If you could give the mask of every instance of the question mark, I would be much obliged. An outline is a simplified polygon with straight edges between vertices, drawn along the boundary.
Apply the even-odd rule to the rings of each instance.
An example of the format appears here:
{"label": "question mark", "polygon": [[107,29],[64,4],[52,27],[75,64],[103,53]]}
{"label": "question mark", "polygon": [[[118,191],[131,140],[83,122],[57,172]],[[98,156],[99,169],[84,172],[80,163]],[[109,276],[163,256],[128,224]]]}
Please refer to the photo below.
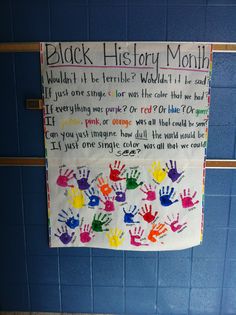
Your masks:
{"label": "question mark", "polygon": [[123,107],[124,113],[126,111],[127,107],[126,105],[121,106]]}
{"label": "question mark", "polygon": [[138,155],[141,151],[141,149],[137,149],[137,153]]}
{"label": "question mark", "polygon": [[132,79],[133,81],[136,75],[136,73],[132,72],[131,71]]}
{"label": "question mark", "polygon": [[156,105],[153,106],[154,112],[155,112],[158,106]]}

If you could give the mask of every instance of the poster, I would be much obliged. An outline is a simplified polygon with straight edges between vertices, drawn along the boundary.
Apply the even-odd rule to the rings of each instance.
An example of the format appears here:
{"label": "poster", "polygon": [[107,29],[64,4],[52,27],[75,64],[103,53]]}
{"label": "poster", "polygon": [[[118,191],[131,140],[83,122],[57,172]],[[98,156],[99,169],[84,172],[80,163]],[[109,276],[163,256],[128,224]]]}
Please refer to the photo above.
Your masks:
{"label": "poster", "polygon": [[157,251],[166,250],[177,250],[199,245],[202,239],[205,166],[205,156],[207,145],[207,132],[209,108],[209,83],[211,68],[211,45],[202,43],[144,42],[60,42],[56,43],[41,43],[41,64],[44,104],[44,126],[47,178],[49,233],[50,247],[91,247],[127,250]]}

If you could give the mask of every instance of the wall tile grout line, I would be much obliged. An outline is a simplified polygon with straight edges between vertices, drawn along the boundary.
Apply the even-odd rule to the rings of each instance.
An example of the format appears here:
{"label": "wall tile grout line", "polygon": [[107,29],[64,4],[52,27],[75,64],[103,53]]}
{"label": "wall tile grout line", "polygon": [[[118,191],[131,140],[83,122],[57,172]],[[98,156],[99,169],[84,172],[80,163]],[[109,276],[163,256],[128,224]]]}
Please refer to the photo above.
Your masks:
{"label": "wall tile grout line", "polygon": [[[27,293],[28,305],[28,310],[31,310],[31,300],[30,291],[29,278],[29,274],[27,256],[27,247],[26,232],[25,217],[24,212],[24,208],[23,179],[23,175],[22,168],[21,166],[19,170],[20,176],[20,192],[21,200],[20,198],[21,203],[20,205],[21,209],[22,221],[23,234],[24,250],[25,265],[26,275]],[[17,87],[16,74],[16,65],[15,54],[12,54],[13,71],[14,87],[14,95],[15,103],[17,130],[17,150],[19,154],[20,152],[20,147],[19,124],[18,103],[16,87]],[[13,42],[15,39],[14,33],[13,12],[13,5],[12,0],[10,0],[9,4],[10,4],[11,26],[11,35]]]}
{"label": "wall tile grout line", "polygon": [[122,255],[123,259],[123,313],[126,313],[126,277],[125,279],[126,275],[126,254],[124,250],[123,253],[123,257]]}
{"label": "wall tile grout line", "polygon": [[156,311],[157,315],[158,315],[158,307],[159,297],[158,293],[159,295],[159,290],[158,290],[160,286],[159,285],[159,252],[156,252],[156,267],[155,265],[156,269],[156,301],[155,299],[156,307]]}
{"label": "wall tile grout line", "polygon": [[48,0],[48,6],[47,4],[48,11],[49,23],[49,27],[48,32],[49,30],[49,37],[50,41],[52,41],[52,37],[51,26],[52,13],[50,0]]}
{"label": "wall tile grout line", "polygon": [[25,262],[26,274],[27,289],[28,297],[28,305],[30,312],[32,308],[32,307],[30,291],[29,274],[28,264],[27,249],[26,231],[25,218],[24,213],[24,209],[23,190],[23,177],[22,168],[20,168],[20,177],[21,195],[21,207],[22,215],[23,229],[24,247]]}
{"label": "wall tile grout line", "polygon": [[[228,244],[229,234],[230,224],[230,220],[232,197],[232,186],[234,178],[232,177],[231,181],[230,190],[230,195],[229,208],[227,224],[226,242],[226,246],[224,255],[223,270],[222,284],[221,288],[222,292],[221,291],[220,308],[220,314],[223,315],[223,295],[224,289],[223,291],[225,278],[226,270],[226,262],[227,256]],[[236,141],[234,144],[234,149],[236,145]]]}
{"label": "wall tile grout line", "polygon": [[203,33],[204,42],[206,39],[206,33],[207,27],[206,29],[207,21],[207,0],[206,1],[206,5],[204,9],[204,35]]}
{"label": "wall tile grout line", "polygon": [[168,22],[169,8],[168,10],[169,7],[169,3],[168,5],[169,0],[167,0],[166,11],[166,23],[165,27],[166,35],[165,33],[166,37],[165,35],[166,41],[168,41],[168,34],[169,36],[168,31]]}
{"label": "wall tile grout line", "polygon": [[91,311],[93,314],[94,310],[94,294],[93,287],[94,289],[93,280],[93,259],[92,250],[94,249],[90,248],[90,257],[89,255],[90,261],[90,279],[91,295],[90,297],[91,301]]}
{"label": "wall tile grout line", "polygon": [[193,248],[191,248],[190,260],[190,271],[189,286],[188,304],[188,314],[190,314],[191,302],[191,292],[192,284],[191,286],[192,278],[193,262]]}
{"label": "wall tile grout line", "polygon": [[60,269],[61,271],[60,260],[60,255],[58,247],[57,250],[57,260],[58,276],[58,281],[59,297],[59,309],[61,313],[62,311],[62,306],[63,308],[62,301],[62,295],[61,280],[61,274]]}

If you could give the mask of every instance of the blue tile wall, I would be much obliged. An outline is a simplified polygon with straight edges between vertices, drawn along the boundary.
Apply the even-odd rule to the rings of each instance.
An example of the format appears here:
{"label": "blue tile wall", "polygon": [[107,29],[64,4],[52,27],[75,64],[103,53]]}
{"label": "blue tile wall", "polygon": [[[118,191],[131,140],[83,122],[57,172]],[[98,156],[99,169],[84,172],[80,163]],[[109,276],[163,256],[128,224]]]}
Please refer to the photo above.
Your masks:
{"label": "blue tile wall", "polygon": [[[181,251],[157,252],[127,252],[86,248],[48,249],[47,212],[45,178],[44,167],[0,167],[1,214],[0,227],[0,311],[29,311],[158,315],[236,315],[236,170],[207,170],[206,182],[205,231],[202,246]],[[57,41],[61,40],[96,41],[104,40],[191,41],[236,41],[236,0],[43,0],[39,1],[21,0],[2,0],[0,6],[0,42],[25,41]],[[42,113],[38,111],[29,111],[25,109],[25,98],[41,98],[40,67],[38,54],[32,53],[0,54],[0,79],[2,108],[0,118],[0,156],[43,156],[44,152],[42,120]],[[236,53],[213,53],[213,74],[211,84],[211,101],[208,158],[223,159],[234,159],[236,154],[235,142],[236,124]]]}

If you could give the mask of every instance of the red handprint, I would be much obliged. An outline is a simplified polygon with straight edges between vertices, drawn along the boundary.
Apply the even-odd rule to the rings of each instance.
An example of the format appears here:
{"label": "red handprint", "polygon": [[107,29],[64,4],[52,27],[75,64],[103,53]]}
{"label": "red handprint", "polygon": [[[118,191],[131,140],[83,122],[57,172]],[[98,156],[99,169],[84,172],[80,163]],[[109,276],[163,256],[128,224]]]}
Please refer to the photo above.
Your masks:
{"label": "red handprint", "polygon": [[69,181],[72,179],[73,179],[73,170],[69,171],[69,169],[66,169],[66,170],[63,175],[62,172],[62,168],[60,168],[59,173],[59,175],[56,182],[58,186],[63,187],[74,187],[74,185],[69,185],[68,182]]}
{"label": "red handprint", "polygon": [[112,189],[108,183],[108,182],[105,181],[103,177],[99,177],[98,179],[98,183],[99,183],[97,187],[98,187],[101,192],[104,196],[108,196],[112,191]]}
{"label": "red handprint", "polygon": [[190,194],[190,190],[188,187],[188,191],[186,195],[186,189],[184,189],[183,194],[184,195],[180,194],[180,196],[183,208],[190,208],[194,206],[195,204],[199,203],[199,200],[198,200],[194,202],[193,201],[193,200],[195,197],[197,193],[196,190],[192,196]]}
{"label": "red handprint", "polygon": [[148,239],[152,242],[157,242],[158,240],[157,238],[166,233],[168,230],[165,225],[166,224],[162,224],[161,223],[157,224],[153,224],[151,231],[149,232]]}
{"label": "red handprint", "polygon": [[141,191],[146,194],[146,198],[141,199],[143,200],[152,201],[156,200],[156,191],[155,193],[156,186],[152,187],[151,183],[148,187],[145,183],[144,188],[147,190],[145,190],[142,188],[140,188]]}
{"label": "red handprint", "polygon": [[125,164],[121,165],[121,163],[122,162],[115,160],[113,168],[111,164],[109,165],[110,169],[110,177],[109,175],[110,180],[115,181],[115,182],[118,181],[126,179],[122,177],[121,176],[123,171],[125,167]]}
{"label": "red handprint", "polygon": [[187,224],[187,222],[182,223],[184,224],[179,224],[179,213],[178,213],[176,218],[176,220],[172,214],[172,220],[168,215],[167,217],[169,221],[169,223],[167,222],[164,223],[168,225],[169,225],[172,231],[175,232],[179,231],[184,228]]}
{"label": "red handprint", "polygon": [[115,207],[114,202],[115,198],[114,196],[112,197],[105,197],[105,201],[103,201],[100,197],[100,200],[104,205],[105,206],[104,209],[101,209],[107,212],[111,212],[115,210]]}
{"label": "red handprint", "polygon": [[129,231],[130,237],[130,244],[137,247],[142,246],[148,246],[148,244],[146,244],[142,243],[141,239],[143,235],[144,231],[145,230],[141,228],[141,225],[138,229],[136,226],[133,230],[133,233],[130,229]]}
{"label": "red handprint", "polygon": [[87,224],[84,225],[84,226],[80,228],[80,241],[83,243],[87,243],[91,241],[91,240],[95,235],[93,234],[91,225]]}
{"label": "red handprint", "polygon": [[145,203],[145,207],[146,208],[142,207],[139,213],[139,215],[141,215],[146,222],[151,223],[156,217],[158,213],[158,211],[154,211],[156,212],[153,214],[152,213],[152,205],[149,205],[149,209],[148,210],[148,205],[146,204]]}

